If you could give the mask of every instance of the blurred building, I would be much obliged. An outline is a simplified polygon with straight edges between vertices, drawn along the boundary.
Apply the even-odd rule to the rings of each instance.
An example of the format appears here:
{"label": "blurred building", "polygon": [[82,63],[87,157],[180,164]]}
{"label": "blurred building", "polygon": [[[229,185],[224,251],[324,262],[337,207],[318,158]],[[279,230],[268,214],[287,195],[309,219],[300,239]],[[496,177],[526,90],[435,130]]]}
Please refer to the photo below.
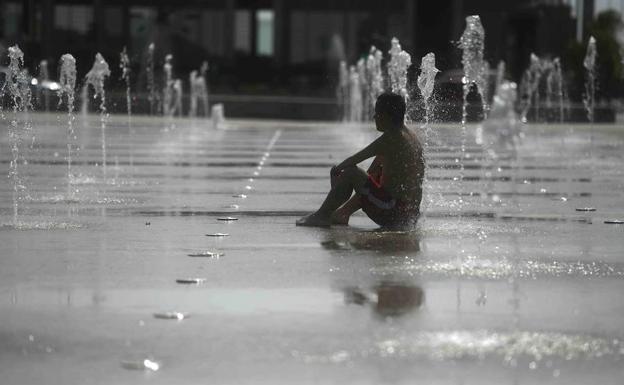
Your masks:
{"label": "blurred building", "polygon": [[557,56],[593,14],[593,0],[421,0],[85,0],[0,0],[0,44],[5,47],[18,42],[24,50],[32,68],[43,58],[53,65],[63,53],[70,52],[78,59],[79,71],[84,73],[92,63],[94,53],[100,51],[115,66],[122,48],[127,45],[137,72],[142,73],[141,65],[148,44],[154,41],[161,62],[165,54],[173,53],[176,73],[181,77],[207,60],[211,63],[210,76],[211,84],[225,92],[328,95],[332,94],[338,60],[353,62],[373,45],[387,51],[391,37],[398,37],[407,51],[416,59],[429,52],[436,52],[441,70],[460,67],[459,53],[454,43],[463,31],[465,15],[480,14],[486,30],[487,57],[492,65],[504,59],[514,77],[519,77],[531,53]]}

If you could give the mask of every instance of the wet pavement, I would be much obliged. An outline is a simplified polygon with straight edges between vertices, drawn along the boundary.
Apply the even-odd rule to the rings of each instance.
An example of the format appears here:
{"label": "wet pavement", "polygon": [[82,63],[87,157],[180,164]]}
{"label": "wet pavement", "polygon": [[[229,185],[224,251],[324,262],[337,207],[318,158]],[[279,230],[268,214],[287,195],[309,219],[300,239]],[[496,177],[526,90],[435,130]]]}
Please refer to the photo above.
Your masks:
{"label": "wet pavement", "polygon": [[[3,383],[89,384],[184,383],[291,383],[580,384],[620,384],[624,374],[624,225],[604,223],[624,219],[624,128],[617,126],[528,126],[517,148],[496,148],[494,157],[474,141],[476,126],[469,126],[464,137],[458,125],[435,125],[428,139],[426,191],[421,222],[411,231],[382,231],[361,214],[354,215],[350,226],[325,229],[294,227],[295,220],[318,206],[329,188],[328,169],[377,136],[371,126],[259,121],[230,121],[220,130],[205,121],[133,118],[132,136],[123,116],[112,116],[107,131],[107,176],[102,177],[99,117],[76,118],[78,152],[73,157],[72,196],[67,196],[65,116],[33,114],[33,139],[24,140],[23,153],[29,164],[20,166],[27,190],[22,193],[17,227],[13,219],[10,180],[0,183],[0,369]],[[0,138],[0,164],[8,171],[11,154],[4,120]],[[466,152],[460,153],[463,136]]]}

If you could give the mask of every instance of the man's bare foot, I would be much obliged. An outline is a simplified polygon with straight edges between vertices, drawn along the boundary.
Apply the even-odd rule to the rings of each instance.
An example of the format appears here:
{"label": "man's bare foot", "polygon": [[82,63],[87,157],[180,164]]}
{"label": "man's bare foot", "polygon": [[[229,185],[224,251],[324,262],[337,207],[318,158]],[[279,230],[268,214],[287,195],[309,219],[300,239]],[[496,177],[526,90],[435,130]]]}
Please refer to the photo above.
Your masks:
{"label": "man's bare foot", "polygon": [[332,226],[333,225],[348,225],[349,220],[351,216],[343,214],[340,210],[336,210],[330,217]]}
{"label": "man's bare foot", "polygon": [[320,227],[331,227],[331,221],[328,217],[323,216],[317,212],[316,212],[303,217],[296,221],[296,226]]}

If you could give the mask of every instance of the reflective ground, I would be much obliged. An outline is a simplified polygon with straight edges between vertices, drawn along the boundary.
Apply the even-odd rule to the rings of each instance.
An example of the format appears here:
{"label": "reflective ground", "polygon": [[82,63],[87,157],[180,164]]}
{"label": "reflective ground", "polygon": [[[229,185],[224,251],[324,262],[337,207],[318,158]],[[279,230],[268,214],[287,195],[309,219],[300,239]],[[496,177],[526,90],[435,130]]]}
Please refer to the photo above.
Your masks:
{"label": "reflective ground", "polygon": [[[77,118],[71,194],[67,193],[65,115],[31,115],[34,130],[26,136],[21,150],[29,164],[19,166],[26,190],[21,193],[18,222],[13,222],[12,185],[6,177],[0,184],[0,382],[10,384],[264,383],[443,384],[620,384],[624,375],[624,225],[606,224],[610,220],[624,220],[624,128],[617,126],[528,126],[517,149],[498,146],[493,154],[475,143],[475,126],[468,127],[465,137],[458,125],[435,126],[428,138],[428,175],[423,217],[414,231],[383,232],[360,213],[352,219],[351,226],[323,229],[294,227],[295,219],[318,206],[329,188],[328,169],[377,136],[372,127],[234,120],[217,131],[206,121],[133,118],[132,134],[124,116],[112,116],[107,128],[107,175],[103,177],[99,117]],[[10,157],[6,119],[0,132],[0,165],[8,172]],[[222,255],[189,257],[206,251]],[[597,208],[595,212],[575,211],[587,207]]]}

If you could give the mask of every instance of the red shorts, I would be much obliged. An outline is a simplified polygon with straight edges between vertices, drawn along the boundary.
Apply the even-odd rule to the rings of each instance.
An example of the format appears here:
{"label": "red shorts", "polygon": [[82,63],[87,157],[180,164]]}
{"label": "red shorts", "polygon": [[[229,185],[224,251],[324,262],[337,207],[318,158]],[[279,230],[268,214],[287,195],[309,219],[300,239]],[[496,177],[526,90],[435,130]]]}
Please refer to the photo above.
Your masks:
{"label": "red shorts", "polygon": [[418,210],[410,210],[409,205],[400,200],[393,198],[391,194],[385,190],[381,184],[370,175],[359,193],[361,207],[368,217],[380,226],[392,226],[406,223],[412,218],[417,218],[418,214]]}

